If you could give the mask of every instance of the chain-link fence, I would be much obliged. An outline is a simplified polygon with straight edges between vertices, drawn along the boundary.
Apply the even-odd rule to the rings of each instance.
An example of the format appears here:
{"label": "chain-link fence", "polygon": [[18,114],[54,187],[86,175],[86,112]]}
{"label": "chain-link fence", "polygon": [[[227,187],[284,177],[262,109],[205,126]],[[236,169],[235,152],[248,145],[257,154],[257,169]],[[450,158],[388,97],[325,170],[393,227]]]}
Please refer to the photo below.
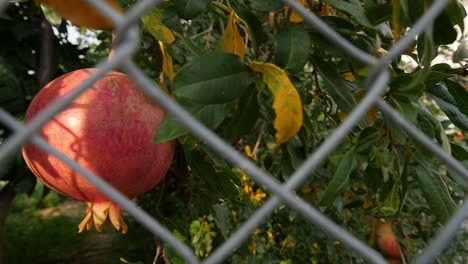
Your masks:
{"label": "chain-link fence", "polygon": [[[283,0],[285,4],[304,17],[305,21],[353,58],[368,65],[372,68],[366,80],[367,94],[347,118],[336,130],[302,165],[285,183],[281,184],[270,175],[262,170],[209,129],[196,120],[160,89],[133,63],[131,58],[140,41],[138,21],[145,12],[160,4],[161,0],[147,0],[139,1],[123,15],[116,12],[103,1],[86,0],[115,23],[116,41],[114,57],[110,60],[102,61],[95,67],[99,70],[75,89],[72,93],[51,105],[41,112],[27,125],[22,124],[4,110],[0,108],[0,121],[16,132],[0,146],[0,162],[7,162],[26,142],[32,142],[45,151],[54,155],[98,187],[104,193],[119,205],[156,236],[169,245],[189,263],[220,263],[232,254],[234,249],[246,241],[255,229],[264,222],[282,203],[295,210],[310,222],[317,226],[371,263],[386,263],[385,259],[377,252],[323,215],[320,211],[298,197],[294,192],[318,166],[340,143],[372,106],[376,105],[379,109],[409,135],[432,153],[446,165],[468,181],[468,170],[459,162],[445,152],[416,127],[405,119],[387,103],[381,99],[381,95],[386,91],[390,78],[386,65],[401,55],[420,33],[429,28],[437,16],[450,0],[437,0],[403,38],[384,56],[378,59],[362,51],[349,42],[294,0]],[[42,126],[109,71],[117,67],[124,71],[156,102],[220,155],[230,161],[231,165],[242,169],[258,183],[265,187],[272,194],[268,201],[219,247],[204,260],[198,259],[190,247],[180,241],[160,223],[111,186],[52,147],[36,134]],[[417,259],[415,263],[429,263],[444,250],[453,236],[458,232],[463,221],[468,215],[468,203],[466,199],[463,205]],[[8,5],[9,0],[0,0],[0,12]]]}

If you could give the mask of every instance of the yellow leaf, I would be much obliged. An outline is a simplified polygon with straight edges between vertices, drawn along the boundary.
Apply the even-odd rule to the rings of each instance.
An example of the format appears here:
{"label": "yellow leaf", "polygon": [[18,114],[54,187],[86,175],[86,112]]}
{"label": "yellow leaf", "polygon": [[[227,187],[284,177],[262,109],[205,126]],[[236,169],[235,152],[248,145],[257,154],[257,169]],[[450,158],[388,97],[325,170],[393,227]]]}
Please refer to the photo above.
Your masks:
{"label": "yellow leaf", "polygon": [[[289,20],[290,22],[295,23],[299,23],[303,21],[305,19],[302,16],[295,11],[293,10],[291,13]],[[307,0],[298,0],[299,3],[303,6],[309,10],[310,9]]]}
{"label": "yellow leaf", "polygon": [[164,43],[171,43],[175,41],[175,37],[172,31],[168,28],[162,24],[163,10],[159,8],[155,8],[146,15],[141,18],[145,29],[152,35],[155,39]]}
{"label": "yellow leaf", "polygon": [[159,79],[159,83],[158,83],[161,89],[169,95],[172,96],[174,95],[171,95],[166,83],[164,73],[162,72],[160,72]]}
{"label": "yellow leaf", "polygon": [[239,18],[233,9],[230,14],[227,26],[223,36],[218,46],[218,49],[227,52],[232,53],[238,55],[243,61],[245,54],[245,45],[244,40],[239,31],[237,24]]}
{"label": "yellow leaf", "polygon": [[[83,0],[41,0],[39,1],[54,9],[58,13],[73,24],[77,26],[82,27],[98,29],[113,29],[113,22],[103,15],[102,16],[100,12]],[[106,0],[107,4],[108,4],[113,8],[120,13],[124,12],[123,11],[119,4],[114,0]]]}
{"label": "yellow leaf", "polygon": [[[237,13],[234,14],[236,14],[235,18],[237,23],[242,24],[242,26],[246,29],[247,33],[249,36],[253,36],[253,34],[252,30],[247,22],[240,17]],[[213,0],[212,4],[220,9],[225,15],[230,14],[233,12],[235,12],[235,10],[219,2],[214,2]]]}
{"label": "yellow leaf", "polygon": [[274,99],[273,104],[273,108],[276,114],[274,125],[276,132],[275,138],[278,143],[285,143],[297,134],[302,125],[303,119],[302,105],[300,97],[296,89],[293,85],[284,71],[276,65],[269,63],[262,63],[254,61],[250,64],[250,68],[254,71],[259,72],[263,74],[263,80],[273,95]]}
{"label": "yellow leaf", "polygon": [[172,82],[175,75],[174,71],[173,62],[172,58],[167,49],[169,44],[166,44],[160,41],[159,40],[159,45],[160,45],[163,56],[163,71],[164,73],[171,81]]}

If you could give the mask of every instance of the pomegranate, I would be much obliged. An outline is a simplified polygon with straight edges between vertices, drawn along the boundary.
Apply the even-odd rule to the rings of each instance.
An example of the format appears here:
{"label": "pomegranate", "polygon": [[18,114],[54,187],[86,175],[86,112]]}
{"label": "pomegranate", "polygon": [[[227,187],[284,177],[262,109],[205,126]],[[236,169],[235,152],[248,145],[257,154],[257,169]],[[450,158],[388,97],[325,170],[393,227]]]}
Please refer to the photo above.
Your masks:
{"label": "pomegranate", "polygon": [[401,255],[401,251],[400,247],[398,243],[398,239],[394,232],[393,232],[391,219],[382,220],[376,219],[376,232],[377,244],[379,248],[384,255],[388,256],[390,260],[394,263],[399,263]]}
{"label": "pomegranate", "polygon": [[[163,119],[164,114],[163,110],[146,97],[129,77],[120,72],[109,72],[75,100],[72,104],[44,125],[40,134],[49,144],[90,171],[102,178],[129,198],[133,198],[155,186],[165,175],[172,161],[175,145],[173,141],[159,144],[153,144],[153,138]],[[111,201],[92,184],[54,156],[43,151],[34,145],[30,144],[23,147],[23,156],[28,166],[39,180],[51,189],[87,204],[86,218],[79,224],[79,233],[85,229],[90,230],[93,225],[100,232],[105,221],[110,221],[115,228],[125,233],[128,229],[121,216],[119,205]],[[48,84],[35,96],[26,113],[25,122],[30,120],[45,107],[57,99],[66,95],[79,84],[96,71],[96,69],[81,69],[61,76]]]}

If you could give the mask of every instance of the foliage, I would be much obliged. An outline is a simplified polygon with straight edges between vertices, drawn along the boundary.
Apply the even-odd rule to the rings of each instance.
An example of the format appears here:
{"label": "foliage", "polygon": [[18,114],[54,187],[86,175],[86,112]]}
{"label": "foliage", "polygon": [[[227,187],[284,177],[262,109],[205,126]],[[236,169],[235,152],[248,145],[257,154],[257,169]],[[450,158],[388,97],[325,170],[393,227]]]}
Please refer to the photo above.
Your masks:
{"label": "foliage", "polygon": [[72,263],[76,261],[96,261],[95,256],[101,257],[113,263],[118,263],[120,258],[124,255],[126,260],[139,260],[150,263],[154,257],[153,253],[155,246],[153,236],[133,219],[129,219],[128,223],[131,228],[125,236],[120,236],[112,232],[112,226],[107,226],[103,234],[84,233],[80,235],[75,231],[85,209],[84,205],[76,209],[76,203],[54,192],[48,190],[41,184],[37,184],[31,195],[21,194],[15,197],[6,225],[6,250],[5,263],[30,263],[32,258],[37,263]]}
{"label": "foliage", "polygon": [[[365,77],[371,70],[344,53],[280,1],[166,1],[142,18],[143,38],[135,62],[185,109],[279,181],[284,182],[299,168],[303,161],[319,147],[346,118],[366,93]],[[392,218],[405,258],[410,262],[456,210],[466,193],[468,185],[465,180],[439,162],[388,118],[374,107],[297,191],[298,195],[359,238],[375,247],[373,222],[375,218]],[[151,213],[179,238],[192,247],[198,256],[206,257],[224,241],[264,203],[271,195],[241,170],[232,166],[195,137],[173,117],[168,114],[155,137],[155,144],[176,138],[179,143],[176,157],[169,174],[155,189],[139,198],[139,204]],[[431,26],[397,59],[387,66],[391,74],[391,81],[383,99],[446,151],[464,164],[468,165],[468,120],[466,80],[466,64],[433,64],[438,49],[455,41],[457,37],[454,27],[462,28],[465,12],[458,1],[453,0]],[[382,1],[299,1],[341,35],[362,50],[376,57],[383,56],[424,13],[431,0],[393,1],[393,6]],[[319,263],[327,262],[340,263],[351,258],[357,263],[363,263],[361,259],[292,210],[282,206],[260,227],[250,237],[228,260],[233,263]],[[104,57],[110,47],[110,33],[105,31],[98,34],[102,44],[81,49],[67,44],[57,45],[57,58],[63,61],[57,74],[87,65]],[[0,59],[6,61],[2,79],[9,91],[18,92],[16,87],[34,87],[34,79],[23,73],[35,67],[20,65],[22,53],[38,47],[23,47],[15,52],[0,53]],[[9,22],[5,32],[18,42],[24,37],[16,27],[35,28],[38,9],[28,2],[9,8],[12,13],[28,6],[30,21],[18,23]],[[454,261],[465,253],[457,250],[466,238],[459,234],[441,261]],[[36,88],[7,98],[21,98],[22,108],[11,112],[21,114]],[[173,263],[180,263],[180,258],[166,246],[164,255]],[[125,9],[131,7],[135,1],[119,1]],[[405,59],[410,59],[416,66],[410,69],[405,67]],[[80,59],[67,59],[78,53],[86,55]]]}
{"label": "foliage", "polygon": [[53,192],[44,193],[44,188],[42,184],[37,184],[30,196],[23,194],[17,196],[14,201],[12,206],[11,211],[6,223],[5,240],[9,242],[6,245],[6,250],[5,263],[28,263],[33,259],[38,263],[59,263],[67,259],[71,256],[77,255],[79,249],[84,243],[87,236],[80,236],[74,232],[70,232],[70,228],[75,228],[74,220],[62,215],[52,216],[42,216],[38,213],[38,209],[54,206],[58,204],[58,195]]}

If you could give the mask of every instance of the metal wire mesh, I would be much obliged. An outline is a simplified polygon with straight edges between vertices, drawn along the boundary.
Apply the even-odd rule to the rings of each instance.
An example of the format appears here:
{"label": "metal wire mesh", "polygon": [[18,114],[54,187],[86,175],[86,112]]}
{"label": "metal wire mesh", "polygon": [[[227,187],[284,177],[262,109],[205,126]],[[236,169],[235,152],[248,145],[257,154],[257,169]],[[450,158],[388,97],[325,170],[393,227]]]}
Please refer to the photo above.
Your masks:
{"label": "metal wire mesh", "polygon": [[[242,243],[282,204],[289,206],[315,225],[371,263],[386,263],[385,259],[377,252],[330,220],[318,210],[295,195],[294,190],[299,187],[318,166],[342,141],[371,107],[375,105],[411,137],[436,156],[441,161],[468,181],[468,170],[459,162],[450,156],[411,123],[380,98],[387,88],[391,76],[385,66],[400,55],[414,40],[420,33],[430,26],[438,14],[442,11],[449,1],[445,0],[437,0],[403,38],[384,57],[377,59],[359,49],[342,37],[317,17],[294,0],[282,0],[285,4],[304,17],[305,21],[346,53],[357,60],[370,66],[372,70],[366,80],[368,92],[348,117],[337,129],[301,166],[285,183],[281,184],[242,155],[222,139],[195,119],[170,98],[132,62],[131,57],[138,45],[140,40],[137,22],[144,13],[163,1],[141,0],[123,15],[116,12],[103,1],[86,0],[116,24],[116,40],[115,54],[111,60],[102,61],[96,66],[99,70],[76,88],[72,93],[53,104],[40,113],[27,125],[21,124],[5,111],[0,108],[0,121],[16,132],[0,146],[0,162],[7,162],[24,144],[29,142],[54,155],[98,187],[101,191],[118,204],[151,232],[171,247],[189,263],[221,263]],[[272,194],[268,201],[220,246],[204,260],[198,259],[192,249],[172,235],[164,226],[111,186],[52,147],[36,134],[46,122],[63,109],[95,82],[109,71],[118,67],[125,71],[152,99],[184,125],[196,136],[207,143],[212,149],[229,161],[231,165],[242,169],[258,183],[264,186]],[[450,240],[460,228],[462,222],[468,215],[468,203],[466,199],[463,205],[417,259],[415,263],[429,263],[444,250]],[[0,12],[7,6],[9,0],[0,0]]]}

